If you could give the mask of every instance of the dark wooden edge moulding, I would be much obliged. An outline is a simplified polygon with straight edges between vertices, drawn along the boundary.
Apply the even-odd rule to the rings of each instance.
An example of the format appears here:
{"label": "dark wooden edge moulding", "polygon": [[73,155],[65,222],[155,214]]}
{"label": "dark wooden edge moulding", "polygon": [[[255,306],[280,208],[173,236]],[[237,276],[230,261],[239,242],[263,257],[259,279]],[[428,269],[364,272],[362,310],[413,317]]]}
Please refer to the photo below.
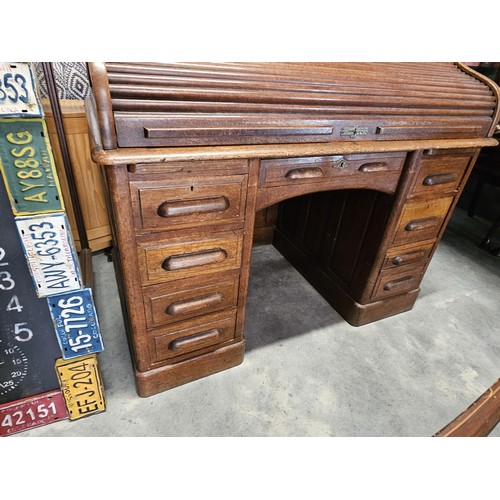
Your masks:
{"label": "dark wooden edge moulding", "polygon": [[500,378],[490,387],[473,403],[462,413],[451,422],[432,437],[484,437],[490,434],[500,421]]}

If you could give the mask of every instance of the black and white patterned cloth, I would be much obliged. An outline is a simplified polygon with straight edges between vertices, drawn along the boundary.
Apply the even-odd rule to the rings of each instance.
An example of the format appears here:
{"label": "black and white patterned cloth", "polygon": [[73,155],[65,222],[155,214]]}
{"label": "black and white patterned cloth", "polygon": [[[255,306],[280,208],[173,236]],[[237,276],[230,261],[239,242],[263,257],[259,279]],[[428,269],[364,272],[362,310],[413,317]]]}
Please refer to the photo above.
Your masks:
{"label": "black and white patterned cloth", "polygon": [[[91,94],[91,88],[87,70],[87,66],[85,62],[53,62],[53,71],[59,99],[83,100]],[[33,64],[36,74],[39,92],[42,98],[48,97],[47,85],[41,62],[34,62]]]}

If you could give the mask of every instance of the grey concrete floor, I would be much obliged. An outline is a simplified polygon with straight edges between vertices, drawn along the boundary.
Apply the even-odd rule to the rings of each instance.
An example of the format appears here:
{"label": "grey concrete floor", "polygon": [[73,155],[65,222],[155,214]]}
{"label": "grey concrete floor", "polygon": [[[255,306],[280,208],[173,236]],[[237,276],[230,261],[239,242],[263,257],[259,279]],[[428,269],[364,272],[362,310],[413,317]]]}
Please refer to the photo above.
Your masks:
{"label": "grey concrete floor", "polygon": [[[419,299],[411,311],[359,328],[349,326],[310,285],[270,246],[254,247],[245,331],[247,349],[243,365],[148,398],[139,398],[136,393],[112,265],[102,252],[94,256],[95,288],[94,293],[105,349],[98,357],[106,390],[107,408],[105,412],[75,421],[62,421],[22,433],[18,437],[141,436],[145,437],[252,436],[426,437],[432,435],[463,411],[500,376],[500,259],[476,247],[490,224],[485,220],[468,218],[462,209],[457,209],[422,283]],[[490,436],[500,437],[498,425]]]}

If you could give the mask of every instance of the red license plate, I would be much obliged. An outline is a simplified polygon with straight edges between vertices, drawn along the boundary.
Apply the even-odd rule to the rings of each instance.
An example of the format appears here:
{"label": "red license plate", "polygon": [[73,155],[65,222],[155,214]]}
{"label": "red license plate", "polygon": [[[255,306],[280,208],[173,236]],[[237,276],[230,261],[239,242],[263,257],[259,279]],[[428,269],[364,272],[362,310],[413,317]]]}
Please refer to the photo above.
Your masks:
{"label": "red license plate", "polygon": [[43,393],[39,395],[0,405],[0,436],[5,436],[10,435],[36,427],[46,425],[58,420],[67,419],[68,415],[65,403],[65,399],[60,390]]}

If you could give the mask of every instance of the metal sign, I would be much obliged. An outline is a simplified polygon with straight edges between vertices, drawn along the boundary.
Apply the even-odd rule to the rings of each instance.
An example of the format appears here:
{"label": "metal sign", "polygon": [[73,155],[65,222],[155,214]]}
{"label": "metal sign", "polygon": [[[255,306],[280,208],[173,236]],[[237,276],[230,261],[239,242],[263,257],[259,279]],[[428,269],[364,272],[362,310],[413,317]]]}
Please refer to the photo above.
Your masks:
{"label": "metal sign", "polygon": [[49,424],[58,420],[68,419],[68,415],[64,398],[60,390],[56,390],[10,403],[0,405],[0,436],[6,436],[37,427]]}
{"label": "metal sign", "polygon": [[1,62],[0,65],[0,115],[31,117],[43,115],[43,110],[38,99],[34,82],[33,73],[29,64],[20,62],[8,63]]}
{"label": "metal sign", "polygon": [[56,361],[56,367],[61,389],[63,393],[68,411],[70,420],[75,420],[93,414],[101,412],[105,410],[105,403],[104,390],[100,373],[98,367],[96,354],[86,356],[77,358],[73,360],[66,360],[60,359]]}
{"label": "metal sign", "polygon": [[59,388],[58,380],[54,371],[55,360],[60,357],[60,351],[54,331],[53,322],[45,299],[38,298],[25,258],[21,242],[3,183],[0,180],[0,353],[0,404],[24,398]]}
{"label": "metal sign", "polygon": [[0,119],[0,167],[7,189],[12,208],[15,215],[25,215],[63,211],[64,209],[63,201],[45,121],[41,119],[35,118],[31,119]]}
{"label": "metal sign", "polygon": [[36,288],[39,297],[44,297],[68,291],[79,289],[81,285],[79,266],[66,215],[62,213],[38,216],[17,218],[16,223],[24,248],[26,257]]}
{"label": "metal sign", "polygon": [[56,330],[57,336],[61,350],[64,359],[69,359],[84,355],[103,351],[103,344],[99,329],[98,321],[91,290],[90,288],[83,288],[83,289],[59,295],[52,296],[47,299]]}

